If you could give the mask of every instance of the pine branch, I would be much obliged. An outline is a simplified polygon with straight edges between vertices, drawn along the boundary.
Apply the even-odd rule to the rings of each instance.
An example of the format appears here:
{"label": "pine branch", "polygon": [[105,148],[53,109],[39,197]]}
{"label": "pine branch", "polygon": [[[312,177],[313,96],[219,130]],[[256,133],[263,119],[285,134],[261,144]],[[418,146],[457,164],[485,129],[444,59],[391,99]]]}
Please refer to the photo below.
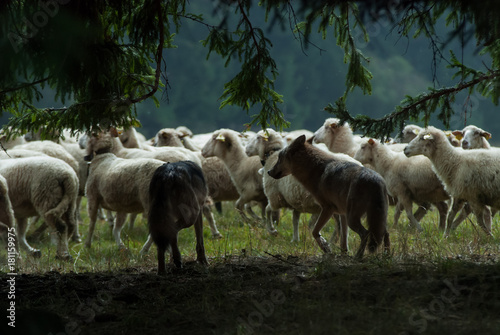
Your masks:
{"label": "pine branch", "polygon": [[156,64],[155,79],[154,84],[151,90],[147,93],[137,98],[127,101],[127,103],[134,104],[142,101],[147,99],[147,98],[151,97],[158,91],[160,82],[161,72],[162,53],[163,51],[165,39],[164,32],[164,21],[163,12],[161,4],[161,0],[156,0],[156,5],[158,12],[158,21],[159,39],[159,43],[157,48],[155,57],[156,59]]}
{"label": "pine branch", "polygon": [[23,83],[23,84],[13,88],[5,89],[0,91],[0,95],[6,94],[12,92],[18,91],[28,87],[35,86],[46,81],[50,79],[50,76],[30,83]]}
{"label": "pine branch", "polygon": [[477,85],[500,78],[500,69],[489,73],[480,75],[469,81],[461,83],[453,87],[445,88],[434,90],[429,94],[425,93],[415,98],[411,97],[407,97],[402,107],[398,106],[395,111],[381,118],[375,119],[360,114],[353,118],[348,111],[345,104],[345,97],[339,98],[334,106],[330,104],[324,109],[339,118],[341,122],[349,122],[353,129],[361,131],[364,135],[386,140],[398,127],[400,131],[404,126],[405,121],[411,119],[416,119],[423,113],[425,125],[427,125],[431,114],[441,105],[442,112],[439,116],[440,120],[447,124],[454,112],[451,108],[450,101],[455,94],[463,90],[472,89]]}

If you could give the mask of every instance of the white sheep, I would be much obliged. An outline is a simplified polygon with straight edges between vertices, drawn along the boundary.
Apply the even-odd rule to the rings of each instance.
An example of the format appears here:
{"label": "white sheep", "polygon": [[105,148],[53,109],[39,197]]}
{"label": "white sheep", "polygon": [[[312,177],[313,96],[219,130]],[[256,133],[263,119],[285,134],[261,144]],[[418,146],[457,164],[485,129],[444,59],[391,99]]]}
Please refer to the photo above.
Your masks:
{"label": "white sheep", "polygon": [[[446,190],[453,198],[452,210],[461,207],[466,200],[468,202],[477,219],[480,226],[485,230],[487,234],[491,235],[491,213],[488,205],[497,210],[500,206],[500,156],[498,152],[485,149],[469,150],[463,150],[452,146],[443,131],[431,126],[420,132],[418,136],[410,142],[404,152],[409,157],[421,154],[429,158],[433,165],[434,170],[444,185]],[[452,228],[449,217],[447,230]]]}
{"label": "white sheep", "polygon": [[[209,197],[216,203],[223,201],[235,201],[239,198],[239,194],[231,179],[231,177],[224,164],[218,157],[207,157],[202,160],[202,168],[209,191]],[[186,144],[186,139],[189,137],[176,129],[170,128],[163,128],[155,135],[155,145],[158,147],[166,146],[181,147]],[[216,229],[215,220],[209,206],[207,205],[203,207],[203,213],[207,219],[211,227]],[[194,150],[194,146],[190,146],[189,150]],[[213,237],[221,237],[221,235],[217,234]]]}
{"label": "white sheep", "polygon": [[[423,128],[417,125],[412,124],[405,126],[401,133],[400,142],[403,143],[408,143],[415,138],[418,134],[418,133],[424,129],[425,128]],[[444,131],[444,132],[452,146],[456,147],[460,147],[461,143],[460,138],[456,138],[455,132],[449,131]]]}
{"label": "white sheep", "polygon": [[286,143],[286,145],[288,145],[294,140],[298,137],[302,135],[305,135],[307,139],[308,139],[314,136],[314,133],[308,130],[304,129],[298,129],[300,130],[295,130],[283,133],[282,135]]}
{"label": "white sheep", "polygon": [[0,148],[6,149],[10,149],[18,145],[25,144],[26,142],[25,138],[23,136],[15,135],[12,136],[7,139],[7,135],[2,131],[0,133]]}
{"label": "white sheep", "polygon": [[490,149],[491,147],[488,141],[493,136],[488,132],[478,127],[473,125],[469,125],[464,128],[460,131],[453,131],[453,133],[457,139],[461,140],[461,145],[463,149],[479,149],[481,148],[486,149]]}
{"label": "white sheep", "polygon": [[87,143],[87,160],[91,161],[86,187],[87,205],[90,220],[88,233],[85,243],[87,247],[91,246],[98,211],[100,207],[112,211],[116,211],[116,218],[113,230],[113,235],[118,246],[124,247],[120,234],[128,213],[145,213],[149,206],[149,198],[148,191],[150,182],[155,170],[165,162],[150,158],[125,159],[116,157],[111,151],[113,146],[116,142],[114,137],[107,133],[102,133],[97,135],[90,136]]}
{"label": "white sheep", "polygon": [[327,118],[324,123],[314,134],[314,142],[319,143],[324,143],[331,152],[339,153],[343,153],[353,157],[360,146],[362,139],[359,135],[354,135],[348,123],[340,124],[338,119],[334,118]]}
{"label": "white sheep", "polygon": [[[90,248],[97,215],[97,209],[101,206],[105,209],[117,212],[113,232],[115,240],[119,247],[124,247],[120,234],[128,213],[145,213],[149,207],[148,187],[155,170],[165,162],[156,159],[148,158],[122,159],[112,154],[113,146],[117,141],[113,130],[112,134],[104,133],[90,137],[87,146],[87,159],[91,160],[90,168],[86,188],[86,193],[88,200],[88,211],[90,219],[89,232],[85,244]],[[219,234],[216,227],[211,227],[213,236]],[[143,248],[143,252],[148,251]]]}
{"label": "white sheep", "polygon": [[78,162],[75,159],[62,145],[48,140],[42,141],[34,141],[30,142],[20,145],[14,147],[16,150],[19,149],[38,151],[47,155],[51,157],[57,158],[67,163],[75,172],[78,176],[79,170]]}
{"label": "white sheep", "polygon": [[202,154],[204,158],[216,156],[224,163],[239,194],[239,198],[235,205],[244,220],[249,220],[243,211],[244,206],[254,219],[259,219],[250,209],[249,204],[252,200],[259,203],[263,211],[267,203],[267,199],[264,193],[262,181],[262,175],[259,174],[259,170],[262,166],[260,160],[257,156],[248,157],[245,153],[245,149],[241,143],[237,132],[227,129],[221,129],[213,133],[212,137],[205,145],[202,150]]}
{"label": "white sheep", "polygon": [[146,139],[142,134],[138,133],[134,127],[129,127],[123,131],[119,134],[119,138],[122,143],[123,147],[128,148],[137,148],[142,149],[148,151],[153,151],[154,149],[148,143]]}
{"label": "white sheep", "polygon": [[[0,236],[7,237],[7,233],[11,231],[14,226],[14,214],[8,192],[8,187],[6,179],[0,175]],[[17,248],[17,244],[15,247]]]}
{"label": "white sheep", "polygon": [[200,155],[184,148],[170,147],[164,147],[156,148],[152,151],[148,151],[136,148],[125,148],[118,138],[118,133],[115,128],[111,128],[110,134],[113,142],[112,151],[117,157],[130,159],[141,158],[152,158],[164,161],[165,162],[170,162],[188,160],[192,161],[200,166],[202,165]]}
{"label": "white sheep", "polygon": [[[418,204],[432,203],[438,208],[440,216],[440,222],[439,226],[443,231],[446,227],[448,207],[447,202],[450,198],[440,181],[432,169],[432,165],[430,161],[427,157],[419,156],[408,158],[401,152],[396,152],[389,149],[388,145],[382,145],[379,140],[369,139],[364,142],[354,157],[364,164],[368,164],[383,177],[386,183],[389,194],[397,199],[399,205],[403,206],[412,225],[419,230],[423,230],[419,223],[420,217],[416,218],[412,212],[412,205],[414,202]],[[395,214],[394,224],[397,224],[398,214],[397,210]]]}
{"label": "white sheep", "polygon": [[156,134],[154,138],[154,146],[157,147],[171,146],[174,147],[184,147],[182,139],[188,136],[181,132],[175,129],[171,128],[164,128],[159,130]]}
{"label": "white sheep", "polygon": [[64,259],[71,258],[68,248],[68,237],[72,234],[78,235],[78,227],[75,221],[76,201],[78,190],[78,179],[73,169],[61,160],[50,157],[28,157],[24,158],[0,160],[0,173],[7,181],[9,189],[9,195],[17,225],[17,233],[20,246],[36,256],[41,256],[40,251],[33,248],[26,242],[27,218],[37,215],[42,216],[49,226],[57,231],[57,257]]}

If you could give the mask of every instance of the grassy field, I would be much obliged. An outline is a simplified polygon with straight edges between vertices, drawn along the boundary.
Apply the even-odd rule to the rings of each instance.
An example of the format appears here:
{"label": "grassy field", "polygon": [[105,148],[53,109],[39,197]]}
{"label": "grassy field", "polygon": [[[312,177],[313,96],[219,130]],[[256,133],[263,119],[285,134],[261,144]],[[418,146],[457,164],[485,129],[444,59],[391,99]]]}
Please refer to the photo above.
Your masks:
{"label": "grassy field", "polygon": [[[7,299],[10,286],[5,250],[0,251],[1,301],[15,302],[16,328],[9,328],[5,316],[0,329],[0,334],[143,334],[164,333],[189,334],[318,334],[326,333],[355,334],[468,334],[473,333],[500,334],[500,319],[497,314],[500,306],[499,226],[496,218],[493,227],[494,237],[487,237],[470,218],[446,239],[437,228],[438,215],[436,211],[429,212],[422,222],[425,231],[418,233],[408,227],[407,217],[403,214],[398,226],[392,226],[392,210],[390,210],[390,230],[392,250],[390,255],[374,254],[357,261],[352,256],[359,243],[359,237],[351,231],[349,238],[350,255],[341,255],[336,245],[332,255],[323,255],[307,229],[308,215],[301,219],[300,242],[292,243],[291,213],[285,212],[278,228],[279,236],[270,236],[261,225],[251,226],[244,224],[229,204],[225,204],[222,215],[216,214],[217,224],[223,239],[212,239],[208,227],[204,229],[205,245],[210,267],[201,267],[196,262],[194,229],[182,230],[179,243],[185,267],[179,270],[170,266],[166,277],[156,276],[156,247],[152,247],[148,255],[141,257],[139,251],[146,238],[146,220],[138,220],[134,228],[125,227],[121,237],[129,250],[118,250],[108,225],[104,221],[98,222],[91,250],[81,244],[69,243],[73,261],[55,260],[55,248],[48,233],[42,241],[31,241],[32,246],[42,249],[42,258],[35,259],[26,255],[16,261],[15,299]],[[85,238],[89,219],[83,210],[84,223],[80,230]],[[323,235],[329,238],[333,231],[333,221],[324,230]]]}

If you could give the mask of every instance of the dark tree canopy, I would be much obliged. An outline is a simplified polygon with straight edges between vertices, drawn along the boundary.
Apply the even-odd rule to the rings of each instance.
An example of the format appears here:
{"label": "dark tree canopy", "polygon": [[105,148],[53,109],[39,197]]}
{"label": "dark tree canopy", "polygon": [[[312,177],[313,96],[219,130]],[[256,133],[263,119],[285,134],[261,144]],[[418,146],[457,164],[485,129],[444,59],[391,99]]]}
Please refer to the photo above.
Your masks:
{"label": "dark tree canopy", "polygon": [[[281,24],[306,48],[314,47],[310,42],[311,34],[334,35],[338,46],[343,50],[347,71],[344,94],[332,103],[325,101],[326,110],[365,134],[377,137],[387,136],[409,120],[428,122],[434,112],[446,126],[454,112],[450,106],[459,91],[479,92],[497,104],[499,96],[500,28],[500,4],[496,1],[412,1],[406,0],[380,1],[299,1],[269,0],[265,1],[235,0],[214,1],[214,9],[220,22],[206,19],[204,13],[194,12],[189,1],[181,0],[64,0],[20,1],[9,0],[0,2],[1,57],[0,64],[0,112],[13,114],[4,130],[14,134],[42,128],[52,131],[67,128],[75,130],[90,130],[96,127],[106,127],[112,124],[126,126],[137,124],[135,104],[148,99],[156,100],[155,92],[168,89],[169,84],[162,51],[175,46],[175,34],[186,20],[197,22],[207,28],[207,35],[202,43],[207,48],[207,57],[222,57],[227,62],[239,62],[240,70],[225,86],[221,94],[221,108],[227,105],[239,106],[244,112],[259,109],[251,123],[264,127],[271,125],[281,128],[288,125],[280,108],[284,97],[274,90],[274,82],[278,75],[276,64],[271,55],[272,43],[267,37],[269,31],[256,26],[248,13],[257,5],[264,7],[269,30]],[[365,95],[372,92],[372,75],[366,58],[357,46],[355,36],[360,33],[368,40],[365,23],[388,19],[402,36],[425,36],[431,43],[435,58],[444,58],[455,72],[456,85],[449,87],[432,87],[420,95],[407,97],[390,113],[379,119],[372,119],[363,115],[352,116],[345,106],[351,92],[358,87]],[[490,55],[492,62],[480,69],[467,66],[460,57],[443,51],[447,42],[457,38],[465,41],[475,38],[479,53]],[[35,104],[45,86],[55,90],[57,100],[63,103],[71,101],[70,106],[59,108],[36,108]],[[449,29],[448,40],[439,45],[436,38],[436,23],[444,18]]]}

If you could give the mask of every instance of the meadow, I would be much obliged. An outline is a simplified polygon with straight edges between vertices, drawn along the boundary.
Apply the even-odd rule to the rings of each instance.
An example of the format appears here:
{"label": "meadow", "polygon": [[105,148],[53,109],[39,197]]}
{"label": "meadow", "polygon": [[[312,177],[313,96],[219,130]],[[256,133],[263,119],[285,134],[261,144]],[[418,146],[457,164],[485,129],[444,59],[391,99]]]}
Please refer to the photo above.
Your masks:
{"label": "meadow", "polygon": [[[83,244],[69,243],[73,261],[57,261],[49,233],[41,241],[31,241],[31,245],[41,249],[43,257],[36,259],[22,252],[22,259],[16,259],[15,299],[5,299],[9,293],[7,257],[3,247],[0,256],[1,300],[15,301],[16,328],[8,327],[4,317],[1,334],[154,334],[163,333],[186,334],[313,334],[331,333],[342,334],[467,334],[471,333],[500,334],[500,268],[498,261],[500,253],[498,217],[494,219],[493,237],[486,236],[471,217],[446,239],[437,227],[438,211],[430,211],[422,221],[424,232],[418,233],[409,226],[405,214],[401,216],[399,225],[392,226],[393,208],[389,213],[389,226],[392,248],[390,255],[379,253],[356,260],[353,255],[359,243],[358,235],[350,231],[348,256],[341,254],[337,245],[332,245],[333,254],[323,255],[308,231],[308,214],[301,217],[300,242],[292,243],[291,211],[284,211],[278,228],[279,236],[270,236],[261,224],[249,225],[243,222],[230,203],[223,205],[223,214],[214,213],[222,239],[212,239],[207,225],[204,230],[205,246],[210,265],[206,268],[196,263],[194,228],[179,233],[179,244],[184,264],[182,270],[169,266],[165,277],[156,276],[156,247],[152,247],[147,255],[140,257],[139,252],[147,236],[146,221],[139,216],[133,229],[127,226],[122,230],[122,239],[128,249],[119,250],[112,236],[110,227],[104,220],[97,223],[92,246],[89,250]],[[85,238],[89,219],[82,210],[84,224],[80,226],[80,232]],[[324,229],[323,236],[330,239],[334,226],[332,220]]]}

